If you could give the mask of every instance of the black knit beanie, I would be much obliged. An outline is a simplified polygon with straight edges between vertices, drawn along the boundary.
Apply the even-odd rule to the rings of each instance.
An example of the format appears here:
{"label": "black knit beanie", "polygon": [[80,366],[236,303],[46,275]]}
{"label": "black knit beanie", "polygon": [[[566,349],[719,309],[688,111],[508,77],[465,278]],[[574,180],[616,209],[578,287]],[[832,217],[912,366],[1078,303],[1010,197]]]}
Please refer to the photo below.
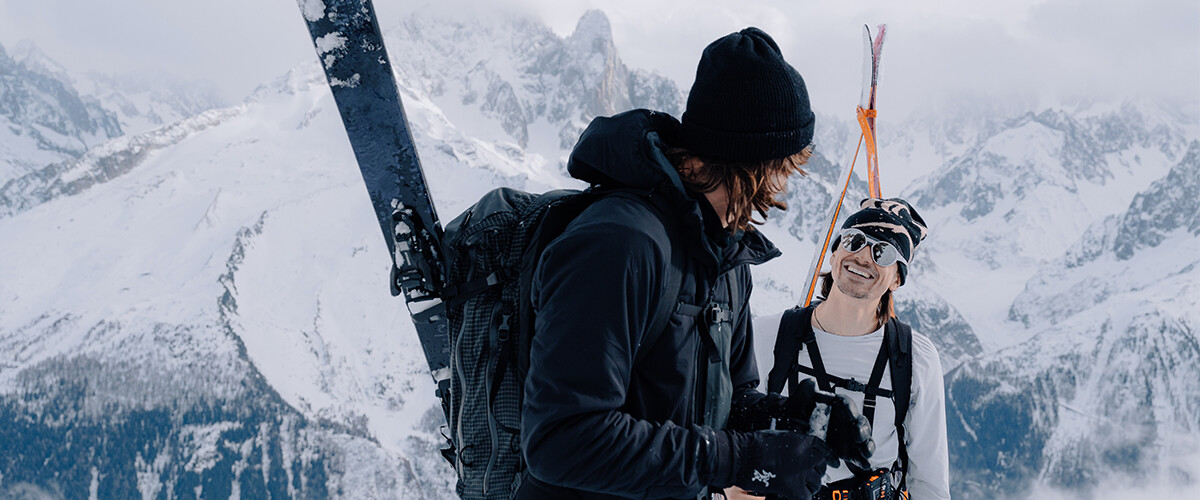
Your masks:
{"label": "black knit beanie", "polygon": [[[849,216],[841,228],[855,228],[872,238],[892,244],[907,261],[911,262],[917,245],[926,237],[928,230],[924,220],[907,201],[898,198],[886,199],[868,198],[860,203],[861,210]],[[901,285],[906,281],[907,265],[897,261]],[[840,243],[835,240],[831,249],[835,248]]]}
{"label": "black knit beanie", "polygon": [[752,162],[783,158],[799,152],[809,145],[813,139],[815,116],[811,109],[805,83],[800,74],[784,60],[776,42],[762,30],[751,27],[716,40],[704,50],[682,119],[681,146],[703,157],[739,162]]}

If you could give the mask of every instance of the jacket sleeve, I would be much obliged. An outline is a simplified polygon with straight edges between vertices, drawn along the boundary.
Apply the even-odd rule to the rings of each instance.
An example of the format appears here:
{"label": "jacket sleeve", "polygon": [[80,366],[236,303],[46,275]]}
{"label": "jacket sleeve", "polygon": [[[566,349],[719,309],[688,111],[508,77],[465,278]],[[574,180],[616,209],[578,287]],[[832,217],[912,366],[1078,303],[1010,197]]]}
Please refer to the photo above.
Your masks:
{"label": "jacket sleeve", "polygon": [[627,393],[636,349],[649,326],[669,258],[651,236],[615,223],[600,222],[574,226],[546,249],[534,277],[532,301],[537,311],[525,391],[521,428],[522,445],[530,472],[539,480],[558,486],[633,497],[692,497],[707,485],[722,487],[732,482],[733,453],[728,434],[699,426],[682,427],[672,423],[641,420],[621,411]]}
{"label": "jacket sleeve", "polygon": [[907,484],[911,497],[916,500],[950,500],[949,483],[948,446],[946,426],[943,377],[939,356],[932,342],[914,332],[913,339],[913,365],[912,402],[905,420],[906,433],[905,437],[909,458]]}

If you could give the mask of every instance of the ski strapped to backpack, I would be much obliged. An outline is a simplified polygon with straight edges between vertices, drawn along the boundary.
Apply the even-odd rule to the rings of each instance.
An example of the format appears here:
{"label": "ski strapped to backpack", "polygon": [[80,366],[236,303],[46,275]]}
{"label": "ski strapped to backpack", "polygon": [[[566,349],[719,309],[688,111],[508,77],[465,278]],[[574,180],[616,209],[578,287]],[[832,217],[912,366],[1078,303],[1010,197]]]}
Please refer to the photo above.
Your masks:
{"label": "ski strapped to backpack", "polygon": [[[907,483],[908,460],[904,423],[911,399],[912,361],[912,334],[911,327],[891,317],[884,327],[884,337],[870,377],[866,383],[829,374],[825,370],[811,322],[816,305],[807,307],[790,309],[783,314],[778,332],[775,363],[779,367],[781,361],[788,367],[784,377],[774,376],[768,382],[768,391],[779,393],[786,381],[791,395],[797,393],[800,380],[798,374],[803,373],[816,379],[820,389],[829,392],[838,387],[864,394],[863,413],[873,425],[877,397],[891,398],[895,411],[894,424],[897,430],[898,444],[898,459],[892,468],[863,471],[853,471],[856,476],[824,486],[815,498],[847,500],[907,498]],[[891,391],[880,388],[885,365],[890,369]],[[800,350],[807,350],[812,368],[799,364]],[[790,352],[790,359],[779,359]]]}
{"label": "ski strapped to backpack", "polygon": [[449,338],[444,305],[441,299],[442,275],[441,250],[442,229],[428,189],[371,0],[297,0],[344,125],[393,264],[390,279],[391,294],[404,296],[444,410],[448,416],[447,393],[449,386]]}
{"label": "ski strapped to backpack", "polygon": [[[530,292],[534,273],[543,250],[582,212],[600,198],[618,196],[649,205],[662,221],[665,211],[652,191],[620,188],[579,191],[563,190],[534,194],[498,187],[446,226],[446,286],[443,291],[447,306],[451,335],[450,431],[449,448],[442,453],[454,465],[458,478],[456,493],[464,499],[508,499],[518,490],[526,469],[520,447],[519,433],[525,376],[529,367],[529,354],[535,319]],[[663,279],[663,294],[650,327],[635,356],[635,363],[641,361],[675,312],[683,279],[683,250],[673,250],[667,275]]]}

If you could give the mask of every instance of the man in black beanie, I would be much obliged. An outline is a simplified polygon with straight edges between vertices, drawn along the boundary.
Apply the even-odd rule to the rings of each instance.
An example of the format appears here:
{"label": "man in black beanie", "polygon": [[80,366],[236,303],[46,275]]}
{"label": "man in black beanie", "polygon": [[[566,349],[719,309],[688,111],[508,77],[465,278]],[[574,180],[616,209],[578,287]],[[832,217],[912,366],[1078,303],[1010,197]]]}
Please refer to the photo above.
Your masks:
{"label": "man in black beanie", "polygon": [[703,52],[682,122],[662,113],[639,109],[593,120],[578,142],[568,164],[569,173],[601,190],[620,190],[591,204],[543,251],[531,281],[531,299],[535,315],[519,434],[528,474],[524,473],[517,498],[692,498],[731,486],[798,499],[812,496],[830,459],[857,459],[870,454],[869,429],[855,428],[845,439],[855,451],[837,456],[818,438],[787,431],[740,431],[747,421],[764,418],[770,409],[811,407],[758,393],[748,299],[751,287],[750,268],[781,254],[752,224],[760,224],[770,208],[787,209],[777,197],[811,155],[814,120],[803,78],[783,58],[776,42],[760,29],[749,28],[714,41]]}

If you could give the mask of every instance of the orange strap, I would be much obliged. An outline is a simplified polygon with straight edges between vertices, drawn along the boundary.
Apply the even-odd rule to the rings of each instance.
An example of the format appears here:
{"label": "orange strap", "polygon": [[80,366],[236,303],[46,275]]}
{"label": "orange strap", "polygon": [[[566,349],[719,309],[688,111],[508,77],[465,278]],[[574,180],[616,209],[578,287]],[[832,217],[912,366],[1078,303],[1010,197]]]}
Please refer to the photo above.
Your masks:
{"label": "orange strap", "polygon": [[810,305],[819,278],[825,255],[829,248],[830,241],[834,232],[840,209],[845,197],[852,174],[854,165],[863,141],[863,136],[860,134],[860,141],[855,150],[855,155],[851,165],[850,173],[845,180],[839,199],[837,206],[835,209],[820,250],[817,257],[817,262],[810,280],[808,289],[802,306],[806,307]]}
{"label": "orange strap", "polygon": [[867,119],[873,119],[876,115],[876,110],[872,109],[865,109],[860,106],[857,109],[857,117],[866,143],[867,155],[866,157],[868,178],[869,196],[873,198],[882,198],[879,179],[878,160],[875,137],[871,124]]}

